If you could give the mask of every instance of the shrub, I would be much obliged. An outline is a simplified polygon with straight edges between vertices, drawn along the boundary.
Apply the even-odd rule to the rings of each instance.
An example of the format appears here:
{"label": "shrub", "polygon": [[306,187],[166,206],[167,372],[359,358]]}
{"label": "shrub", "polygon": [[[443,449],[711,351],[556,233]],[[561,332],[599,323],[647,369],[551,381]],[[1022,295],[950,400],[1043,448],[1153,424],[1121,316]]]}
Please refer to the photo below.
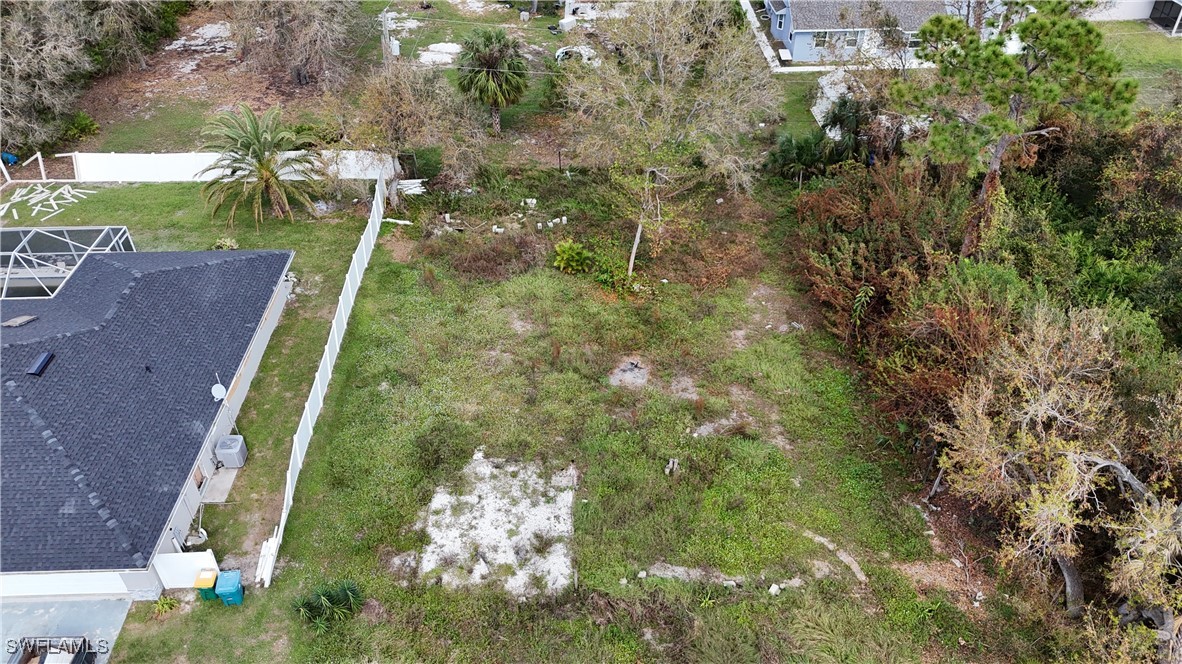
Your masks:
{"label": "shrub", "polygon": [[438,479],[442,474],[458,470],[464,466],[471,457],[476,446],[471,429],[459,422],[449,419],[436,418],[432,420],[426,428],[413,440],[416,465],[425,478]]}
{"label": "shrub", "polygon": [[606,289],[622,294],[628,290],[632,281],[627,272],[627,263],[623,257],[601,249],[596,249],[592,255],[593,267],[593,276],[596,282]]}
{"label": "shrub", "polygon": [[82,111],[78,111],[65,122],[63,128],[61,136],[61,141],[70,142],[78,141],[93,135],[97,134],[100,130],[98,123],[86,113]]}
{"label": "shrub", "polygon": [[583,244],[570,239],[559,242],[555,246],[556,257],[553,266],[562,271],[570,274],[587,272],[592,268],[593,260],[591,252],[587,250]]}
{"label": "shrub", "polygon": [[341,127],[325,121],[294,124],[290,130],[297,134],[303,134],[312,137],[317,145],[328,146],[339,143],[344,137]]}
{"label": "shrub", "polygon": [[357,584],[350,580],[342,580],[328,586],[320,588],[296,601],[293,608],[299,617],[312,626],[317,635],[327,632],[333,623],[350,618],[360,610],[364,602],[364,598]]}
{"label": "shrub", "polygon": [[[451,266],[462,276],[470,279],[495,282],[505,280],[544,264],[548,249],[537,235],[530,233],[515,233],[495,236],[491,241],[480,239],[463,243],[462,248],[448,255]],[[432,242],[428,251],[438,250],[443,243]]]}
{"label": "shrub", "polygon": [[221,237],[212,244],[212,250],[235,250],[239,248],[237,240],[231,237]]}
{"label": "shrub", "polygon": [[161,619],[167,614],[178,608],[180,604],[179,600],[175,597],[165,595],[161,595],[153,604],[153,616],[157,619]]}

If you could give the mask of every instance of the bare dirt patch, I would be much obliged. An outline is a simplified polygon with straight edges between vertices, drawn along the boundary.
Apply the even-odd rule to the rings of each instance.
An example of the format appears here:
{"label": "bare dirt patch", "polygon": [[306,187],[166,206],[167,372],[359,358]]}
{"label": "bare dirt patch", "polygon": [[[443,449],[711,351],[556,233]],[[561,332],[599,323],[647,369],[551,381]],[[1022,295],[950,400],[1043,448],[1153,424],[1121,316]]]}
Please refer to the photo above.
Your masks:
{"label": "bare dirt patch", "polygon": [[636,355],[625,356],[608,375],[609,385],[634,389],[641,389],[648,384],[651,368],[646,359]]}
{"label": "bare dirt patch", "polygon": [[993,546],[965,522],[972,511],[971,505],[958,498],[941,493],[934,497],[930,505],[920,500],[911,504],[920,512],[928,526],[927,534],[933,550],[941,560],[896,563],[893,567],[910,578],[920,590],[940,589],[949,592],[960,610],[980,612],[984,599],[998,592],[994,580],[981,563],[992,554]]}
{"label": "bare dirt patch", "polygon": [[731,346],[737,349],[745,348],[762,334],[783,334],[807,330],[815,323],[808,314],[808,310],[800,301],[799,297],[763,283],[758,283],[748,296],[746,302],[752,313],[751,318],[742,326],[731,332]]}
{"label": "bare dirt patch", "polygon": [[383,235],[378,240],[379,244],[388,250],[393,260],[400,263],[408,263],[412,260],[416,247],[416,243],[412,240],[407,238],[400,232],[396,230],[395,232]]}
{"label": "bare dirt patch", "polygon": [[379,624],[388,620],[389,612],[381,602],[373,598],[365,600],[360,613],[362,617],[371,624]]}
{"label": "bare dirt patch", "polygon": [[532,165],[555,168],[559,167],[566,168],[572,166],[572,159],[574,152],[567,127],[560,115],[548,113],[530,117],[527,126],[514,128],[508,134],[512,148],[506,156],[506,165]]}
{"label": "bare dirt patch", "polygon": [[751,420],[747,414],[736,411],[732,411],[732,413],[727,417],[703,423],[693,431],[693,437],[702,437],[718,435],[730,435],[739,431],[751,425]]}
{"label": "bare dirt patch", "polygon": [[535,326],[528,318],[524,318],[515,311],[510,313],[509,318],[509,324],[512,330],[520,336],[525,336],[534,330]]}
{"label": "bare dirt patch", "polygon": [[693,377],[686,375],[681,375],[673,378],[669,386],[669,391],[673,396],[691,401],[700,398]]}
{"label": "bare dirt patch", "polygon": [[[269,538],[272,533],[272,527],[269,520],[263,518],[263,514],[279,514],[282,501],[264,500],[259,508],[246,510],[243,502],[230,509],[242,509],[244,513],[243,517],[247,523],[247,536],[238,552],[226,555],[219,563],[220,569],[226,570],[237,569],[241,571],[243,585],[250,586],[254,585],[255,574],[263,541]],[[265,507],[265,503],[272,503],[273,512]]]}

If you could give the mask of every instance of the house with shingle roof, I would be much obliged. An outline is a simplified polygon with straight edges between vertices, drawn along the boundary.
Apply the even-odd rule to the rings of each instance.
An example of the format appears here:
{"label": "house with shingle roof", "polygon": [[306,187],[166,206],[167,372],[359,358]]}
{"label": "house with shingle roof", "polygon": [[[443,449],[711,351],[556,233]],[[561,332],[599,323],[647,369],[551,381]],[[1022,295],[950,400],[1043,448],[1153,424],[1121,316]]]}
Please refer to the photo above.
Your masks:
{"label": "house with shingle roof", "polygon": [[[773,45],[782,52],[786,50],[793,62],[817,62],[825,60],[839,60],[851,58],[865,46],[870,35],[875,32],[875,20],[870,10],[870,4],[862,0],[765,0],[772,38],[779,43]],[[883,0],[876,4],[886,13],[898,20],[898,28],[908,41],[908,50],[912,52],[919,46],[916,36],[920,27],[933,15],[946,13],[948,9],[943,0]]]}
{"label": "house with shingle roof", "polygon": [[[188,554],[186,540],[209,481],[219,467],[213,446],[229,433],[292,287],[286,276],[294,253],[287,251],[213,251],[149,253],[87,253],[50,296],[0,298],[0,550],[0,599],[90,597],[156,598],[166,585],[160,563],[170,554]],[[66,263],[40,259],[39,270]]]}

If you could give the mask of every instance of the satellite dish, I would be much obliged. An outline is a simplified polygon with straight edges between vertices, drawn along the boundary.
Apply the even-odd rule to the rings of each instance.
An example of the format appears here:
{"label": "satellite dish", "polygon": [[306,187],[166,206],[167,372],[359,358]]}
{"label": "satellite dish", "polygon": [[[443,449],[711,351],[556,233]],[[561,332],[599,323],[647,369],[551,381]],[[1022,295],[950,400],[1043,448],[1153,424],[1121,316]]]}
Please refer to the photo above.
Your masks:
{"label": "satellite dish", "polygon": [[226,385],[221,385],[221,376],[217,376],[217,372],[215,370],[214,377],[218,380],[214,384],[213,388],[209,388],[209,393],[214,396],[214,401],[219,402],[226,398]]}

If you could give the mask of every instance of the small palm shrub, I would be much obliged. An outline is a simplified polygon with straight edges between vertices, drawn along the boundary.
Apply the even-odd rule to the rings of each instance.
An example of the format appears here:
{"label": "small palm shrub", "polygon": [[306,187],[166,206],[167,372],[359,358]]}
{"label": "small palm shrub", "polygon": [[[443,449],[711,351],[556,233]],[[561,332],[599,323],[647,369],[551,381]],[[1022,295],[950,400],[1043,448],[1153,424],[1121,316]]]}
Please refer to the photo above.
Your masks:
{"label": "small palm shrub", "polygon": [[553,266],[562,271],[570,274],[587,272],[592,268],[593,258],[591,252],[581,243],[568,239],[555,244],[556,257]]}
{"label": "small palm shrub", "polygon": [[212,250],[235,250],[239,248],[237,240],[231,237],[222,237],[215,241],[212,246]]}
{"label": "small palm shrub", "polygon": [[350,580],[342,580],[300,598],[294,603],[294,609],[299,617],[311,626],[318,635],[327,632],[333,623],[350,618],[360,610],[364,602],[364,598],[357,584]]}

